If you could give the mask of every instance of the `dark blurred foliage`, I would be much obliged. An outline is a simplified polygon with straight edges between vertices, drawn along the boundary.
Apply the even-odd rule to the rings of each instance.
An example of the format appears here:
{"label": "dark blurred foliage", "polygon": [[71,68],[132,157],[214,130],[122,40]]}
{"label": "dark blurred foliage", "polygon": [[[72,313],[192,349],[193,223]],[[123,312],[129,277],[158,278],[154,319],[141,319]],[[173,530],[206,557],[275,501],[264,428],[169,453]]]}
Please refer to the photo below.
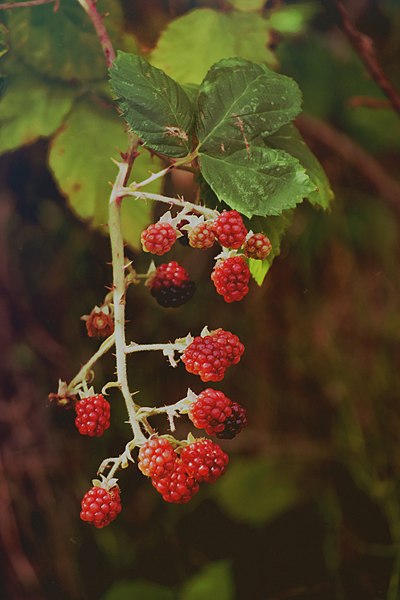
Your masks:
{"label": "dark blurred foliage", "polygon": [[[167,506],[134,467],[121,474],[123,513],[108,529],[97,531],[79,522],[79,502],[103,457],[118,454],[129,436],[121,401],[113,403],[112,427],[102,440],[83,439],[75,432],[73,412],[48,405],[47,394],[56,390],[58,379],[70,380],[97,345],[87,337],[80,317],[101,301],[111,280],[108,240],[89,230],[69,212],[47,169],[45,141],[5,156],[1,162],[0,255],[1,289],[0,301],[2,353],[0,423],[0,520],[2,599],[97,599],[121,581],[144,580],[158,585],[160,600],[169,586],[173,598],[209,598],[208,594],[190,596],[185,583],[211,563],[222,561],[233,577],[235,593],[221,592],[221,600],[350,599],[400,598],[399,390],[400,328],[399,203],[384,197],[380,179],[371,180],[371,171],[341,155],[336,142],[308,131],[306,121],[300,128],[327,171],[337,198],[328,214],[302,206],[263,287],[254,286],[240,306],[226,304],[216,295],[208,276],[214,262],[211,254],[179,247],[174,253],[199,284],[194,301],[176,311],[163,310],[142,286],[128,291],[129,337],[139,342],[167,341],[191,331],[196,335],[205,324],[235,331],[247,347],[242,363],[224,381],[224,391],[247,406],[250,425],[235,441],[223,443],[231,457],[232,475],[185,506]],[[388,178],[397,176],[399,156],[399,118],[389,109],[349,108],[352,96],[381,97],[338,28],[338,18],[332,2],[321,2],[309,29],[276,45],[282,71],[296,78],[303,90],[305,111],[344,134],[372,155]],[[353,21],[374,39],[382,65],[400,90],[399,62],[400,12],[397,2],[360,0],[348,3]],[[182,397],[188,385],[198,392],[202,387],[180,367],[173,371],[160,355],[138,355],[131,359],[129,377],[143,404],[170,403]],[[199,5],[216,6],[216,2],[143,0],[125,1],[125,14],[143,47],[151,47],[168,20]],[[113,368],[111,356],[96,367],[99,388]],[[141,271],[147,267],[147,258],[129,251]],[[188,427],[182,418],[177,435],[187,435]],[[120,591],[119,599],[134,597]]]}

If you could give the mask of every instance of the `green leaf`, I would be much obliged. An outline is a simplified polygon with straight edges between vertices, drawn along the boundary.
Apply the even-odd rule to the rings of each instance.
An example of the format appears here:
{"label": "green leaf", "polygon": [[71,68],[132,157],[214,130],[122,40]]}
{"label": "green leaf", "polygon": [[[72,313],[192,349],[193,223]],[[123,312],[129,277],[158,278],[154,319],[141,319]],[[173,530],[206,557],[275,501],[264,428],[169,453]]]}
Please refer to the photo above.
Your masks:
{"label": "green leaf", "polygon": [[[277,63],[275,56],[267,47],[270,33],[269,23],[259,15],[233,12],[225,13],[207,8],[194,10],[172,21],[162,33],[156,47],[151,56],[151,62],[157,67],[162,69],[171,77],[181,83],[201,83],[209,68],[215,63],[224,58],[235,56],[270,65],[276,67]],[[190,49],[190,60],[188,56],[188,49]]]}
{"label": "green leaf", "polygon": [[249,259],[249,264],[250,272],[257,284],[261,286],[274,260],[280,253],[281,245],[281,241],[287,230],[291,224],[293,214],[291,211],[287,211],[278,217],[266,217],[264,218],[256,217],[250,220],[250,228],[257,232],[263,232],[270,240],[272,245],[272,249],[269,255],[266,259],[262,260]]}
{"label": "green leaf", "polygon": [[304,169],[297,160],[283,151],[254,146],[248,152],[244,149],[231,154],[215,157],[200,153],[200,164],[202,174],[217,196],[232,208],[237,210],[248,217],[255,215],[279,215],[285,210],[293,208],[305,198],[316,187],[311,182]]}
{"label": "green leaf", "polygon": [[234,588],[231,568],[228,562],[224,561],[220,561],[209,564],[199,573],[194,576],[184,584],[178,600],[204,600],[214,598],[218,598],[218,600],[233,600],[234,596]]}
{"label": "green leaf", "polygon": [[[54,13],[54,6],[50,4],[37,6],[10,11],[9,24],[12,50],[27,64],[43,74],[65,80],[94,80],[104,78],[106,74],[106,65],[100,44],[92,24],[82,7],[75,1],[61,2],[58,10]],[[119,2],[115,0],[99,0],[97,7],[100,13],[111,13],[105,20],[105,24],[112,39],[116,40],[122,24],[122,14]]]}
{"label": "green leaf", "polygon": [[299,502],[300,496],[297,486],[292,475],[288,471],[262,457],[241,459],[230,465],[229,469],[221,480],[215,485],[214,492],[216,500],[222,509],[231,517],[239,522],[255,525],[265,524],[272,521],[282,513],[292,508]]}
{"label": "green leaf", "polygon": [[304,31],[310,20],[318,13],[318,7],[317,3],[301,2],[295,5],[283,6],[277,10],[273,11],[270,16],[270,26],[274,29],[284,34],[298,34]]}
{"label": "green leaf", "polygon": [[230,153],[248,145],[260,135],[269,135],[296,117],[301,109],[301,93],[294,80],[269,70],[266,66],[235,58],[222,60],[210,69],[200,87],[198,101],[198,117],[196,125],[197,136],[201,143],[200,152],[215,155],[223,152]]}
{"label": "green leaf", "polygon": [[262,10],[265,4],[265,0],[228,0],[231,5],[235,8],[239,10],[246,11],[253,11]]}
{"label": "green leaf", "polygon": [[288,124],[283,127],[276,133],[264,139],[266,145],[272,148],[280,149],[297,158],[306,171],[311,180],[315,185],[315,190],[308,194],[308,199],[312,204],[320,206],[325,209],[328,208],[330,202],[333,198],[333,193],[328,179],[323,168],[315,156],[311,151],[296,128],[293,124]]}
{"label": "green leaf", "polygon": [[141,57],[118,51],[118,55],[110,71],[112,89],[118,98],[118,103],[128,124],[132,129],[145,143],[149,147],[163,154],[173,157],[183,157],[191,152],[191,130],[193,118],[193,107],[184,89],[162,71],[154,67]]}
{"label": "green leaf", "polygon": [[12,150],[24,145],[32,143],[41,137],[46,137],[52,134],[60,125],[73,104],[74,96],[74,91],[61,84],[46,85],[37,77],[24,73],[23,76],[8,77],[5,93],[0,102],[0,126],[1,130],[0,145],[0,153]]}
{"label": "green leaf", "polygon": [[102,600],[175,600],[176,596],[172,589],[153,583],[142,581],[119,581],[113,585],[101,599]]}
{"label": "green leaf", "polygon": [[[127,141],[122,122],[112,109],[106,109],[83,100],[76,105],[66,121],[62,130],[52,141],[49,158],[49,164],[61,190],[66,196],[71,209],[82,219],[87,221],[92,225],[106,231],[106,224],[108,220],[108,200],[111,189],[109,182],[115,179],[117,171],[110,158],[119,159],[117,149],[125,150]],[[151,208],[142,201],[136,201],[128,197],[123,201],[122,216],[123,231],[125,240],[135,247],[139,247],[140,232],[149,222]],[[135,161],[133,176],[137,181],[147,178],[151,170],[159,170],[159,160],[152,160],[146,151]],[[156,180],[145,190],[159,192],[160,180]]]}

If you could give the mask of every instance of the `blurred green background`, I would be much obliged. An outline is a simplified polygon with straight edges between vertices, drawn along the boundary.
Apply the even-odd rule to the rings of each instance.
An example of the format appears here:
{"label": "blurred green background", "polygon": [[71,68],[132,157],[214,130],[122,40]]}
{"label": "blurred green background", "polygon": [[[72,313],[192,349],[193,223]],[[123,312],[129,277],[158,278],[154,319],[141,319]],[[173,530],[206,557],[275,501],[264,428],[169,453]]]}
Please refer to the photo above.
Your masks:
{"label": "blurred green background", "polygon": [[[268,49],[282,72],[295,78],[303,91],[305,116],[298,120],[299,129],[325,168],[336,197],[327,213],[301,205],[263,286],[253,288],[240,305],[228,305],[216,294],[209,278],[214,254],[180,247],[167,256],[182,262],[199,286],[194,301],[175,311],[159,308],[143,286],[130,289],[128,297],[128,336],[138,342],[167,341],[190,331],[196,335],[205,324],[235,331],[247,347],[240,365],[229,372],[223,383],[224,392],[247,407],[250,426],[235,440],[222,443],[230,458],[229,470],[217,484],[204,489],[186,506],[167,505],[134,466],[121,473],[123,511],[116,521],[104,530],[95,530],[79,521],[79,503],[103,457],[118,455],[129,434],[122,404],[114,402],[111,428],[101,440],[84,439],[75,431],[73,412],[48,405],[47,394],[57,389],[58,378],[69,381],[96,348],[96,342],[87,338],[81,316],[101,301],[111,280],[109,243],[99,230],[91,230],[70,211],[47,166],[48,140],[40,138],[1,157],[0,246],[0,330],[1,334],[0,489],[1,597],[7,599],[192,600],[381,599],[400,599],[400,420],[399,171],[400,119],[390,107],[361,107],[358,97],[383,98],[343,34],[334,2],[266,2],[271,17]],[[400,6],[396,0],[357,0],[346,2],[351,20],[374,40],[379,61],[399,91]],[[174,402],[184,395],[188,386],[198,393],[202,386],[181,367],[172,370],[161,355],[132,356],[129,377],[141,403],[148,405]],[[181,0],[123,0],[122,7],[126,27],[142,51],[150,51],[168,22],[201,6],[226,11],[229,3]],[[108,379],[113,367],[111,355],[97,367],[98,388]],[[190,182],[169,179],[167,192],[190,191]],[[127,248],[139,271],[148,268],[147,256]],[[177,436],[187,436],[187,420],[180,420]],[[23,100],[29,115],[29,93]],[[4,116],[0,123],[4,134],[7,122]]]}

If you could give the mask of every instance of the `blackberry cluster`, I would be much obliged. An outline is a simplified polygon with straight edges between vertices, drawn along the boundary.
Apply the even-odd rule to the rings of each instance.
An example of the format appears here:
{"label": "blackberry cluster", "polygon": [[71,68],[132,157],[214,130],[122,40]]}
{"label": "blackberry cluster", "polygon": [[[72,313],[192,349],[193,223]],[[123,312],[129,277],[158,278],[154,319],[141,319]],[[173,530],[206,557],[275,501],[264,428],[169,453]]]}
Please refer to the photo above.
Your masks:
{"label": "blackberry cluster", "polygon": [[159,223],[152,224],[142,232],[141,237],[142,247],[145,252],[149,252],[160,256],[166,253],[171,249],[177,238],[177,234],[175,229],[170,223],[164,222],[157,222]]}
{"label": "blackberry cluster", "polygon": [[189,409],[189,418],[197,428],[202,428],[210,435],[215,435],[221,439],[233,439],[247,424],[246,410],[239,403],[231,401],[223,392],[209,388],[207,388],[200,393]]}
{"label": "blackberry cluster", "polygon": [[116,518],[121,511],[121,504],[119,487],[115,486],[108,490],[102,487],[93,486],[82,498],[80,517],[82,520],[92,524],[97,528],[102,528],[106,526]]}
{"label": "blackberry cluster", "polygon": [[80,434],[92,437],[100,437],[110,426],[110,403],[100,394],[97,395],[85,397],[76,403],[75,407],[76,415],[75,424]]}
{"label": "blackberry cluster", "polygon": [[196,288],[195,283],[189,279],[189,275],[186,270],[175,261],[172,261],[168,263],[160,265],[156,270],[149,283],[151,294],[156,300],[158,304],[166,308],[176,308],[188,302],[194,295]]}
{"label": "blackberry cluster", "polygon": [[229,303],[242,300],[249,290],[248,284],[250,279],[250,271],[244,258],[240,254],[229,258],[218,261],[212,271],[211,278],[218,294],[222,295],[225,301]]}
{"label": "blackberry cluster", "polygon": [[223,211],[213,223],[213,230],[219,243],[226,248],[237,249],[241,247],[245,241],[248,232],[243,222],[241,215],[235,210]]}
{"label": "blackberry cluster", "polygon": [[[228,455],[215,443],[207,439],[199,439],[186,445],[178,450],[173,451],[172,446],[165,438],[155,436],[144,444],[139,453],[139,467],[143,473],[151,477],[152,484],[166,502],[181,504],[189,502],[194,495],[198,493],[200,483],[214,483],[224,472],[228,463]],[[145,470],[144,461],[149,458]],[[174,456],[170,455],[172,449]]]}
{"label": "blackberry cluster", "polygon": [[268,237],[261,233],[256,233],[251,236],[245,243],[243,249],[245,256],[251,258],[261,260],[265,259],[270,253],[272,249],[272,245]]}
{"label": "blackberry cluster", "polygon": [[138,467],[144,475],[154,478],[161,478],[166,476],[172,472],[174,468],[174,464],[176,460],[176,455],[173,447],[169,441],[166,438],[154,436],[147,441],[140,449],[138,457]]}
{"label": "blackberry cluster", "polygon": [[221,381],[224,377],[226,369],[230,366],[239,362],[244,350],[244,346],[240,341],[238,337],[230,332],[218,329],[205,336],[196,336],[193,341],[185,350],[182,356],[182,361],[185,365],[186,370],[190,373],[199,375],[203,382],[212,381]]}

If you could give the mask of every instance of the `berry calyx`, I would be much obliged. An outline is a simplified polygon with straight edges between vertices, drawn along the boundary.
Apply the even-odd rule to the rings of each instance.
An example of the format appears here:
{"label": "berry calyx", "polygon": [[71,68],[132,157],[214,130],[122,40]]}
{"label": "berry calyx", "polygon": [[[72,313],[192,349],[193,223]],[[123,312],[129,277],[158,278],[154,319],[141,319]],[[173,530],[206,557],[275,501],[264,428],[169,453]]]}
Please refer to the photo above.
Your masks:
{"label": "berry calyx", "polygon": [[222,439],[233,439],[236,435],[240,433],[247,424],[247,416],[246,409],[237,402],[231,402],[230,409],[231,407],[231,415],[227,417],[224,423],[224,429],[216,433],[217,438]]}
{"label": "berry calyx", "polygon": [[102,528],[106,526],[116,518],[121,511],[120,491],[117,485],[108,490],[102,487],[93,486],[84,496],[81,502],[81,508],[80,517],[82,520],[92,524],[97,528]]}
{"label": "berry calyx", "polygon": [[215,234],[213,230],[213,223],[209,221],[205,222],[202,222],[189,231],[188,238],[190,246],[194,248],[203,249],[211,248],[214,244],[215,240]]}
{"label": "berry calyx", "polygon": [[89,337],[103,338],[111,335],[114,331],[114,321],[109,306],[98,307],[96,305],[89,315],[85,315],[82,319],[85,320],[87,332]]}
{"label": "berry calyx", "polygon": [[110,426],[110,403],[100,394],[83,397],[75,406],[76,415],[75,424],[80,434],[95,437],[101,436]]}
{"label": "berry calyx", "polygon": [[250,271],[244,258],[240,255],[236,255],[222,260],[218,260],[211,274],[211,278],[218,294],[222,295],[225,301],[229,303],[242,300],[249,290],[248,284],[250,279]]}
{"label": "berry calyx", "polygon": [[270,253],[272,249],[272,245],[269,239],[265,234],[261,233],[256,233],[249,237],[246,241],[244,245],[243,249],[245,256],[255,259],[262,260],[266,258]]}
{"label": "berry calyx", "polygon": [[247,230],[243,222],[241,215],[235,210],[223,211],[213,223],[213,230],[221,246],[228,248],[237,249],[241,247],[244,242],[247,235]]}
{"label": "berry calyx", "polygon": [[198,481],[191,473],[183,462],[179,459],[177,459],[172,470],[167,476],[160,478],[152,478],[152,484],[161,495],[166,502],[182,504],[189,502],[194,495],[199,491],[199,485]]}
{"label": "berry calyx", "polygon": [[171,249],[177,238],[177,233],[173,226],[167,222],[157,222],[159,223],[152,224],[141,233],[141,241],[143,250],[160,256],[166,253]]}
{"label": "berry calyx", "polygon": [[209,388],[207,388],[200,393],[192,404],[189,409],[188,415],[190,419],[197,428],[205,430],[207,434],[214,435],[224,431],[227,421],[232,415],[231,401],[223,392]]}
{"label": "berry calyx", "polygon": [[196,441],[184,447],[180,454],[181,461],[185,464],[187,468],[196,480],[200,482],[213,483],[224,473],[229,461],[228,455],[221,449],[219,445],[208,439],[203,438]]}
{"label": "berry calyx", "polygon": [[171,443],[165,438],[155,436],[145,442],[139,451],[138,458],[138,467],[144,475],[154,478],[161,478],[166,476],[172,472],[177,456]]}
{"label": "berry calyx", "polygon": [[189,275],[186,270],[175,261],[159,265],[150,279],[148,285],[150,286],[151,294],[161,306],[168,308],[176,308],[186,303],[193,297],[196,287],[195,283],[189,279]]}

